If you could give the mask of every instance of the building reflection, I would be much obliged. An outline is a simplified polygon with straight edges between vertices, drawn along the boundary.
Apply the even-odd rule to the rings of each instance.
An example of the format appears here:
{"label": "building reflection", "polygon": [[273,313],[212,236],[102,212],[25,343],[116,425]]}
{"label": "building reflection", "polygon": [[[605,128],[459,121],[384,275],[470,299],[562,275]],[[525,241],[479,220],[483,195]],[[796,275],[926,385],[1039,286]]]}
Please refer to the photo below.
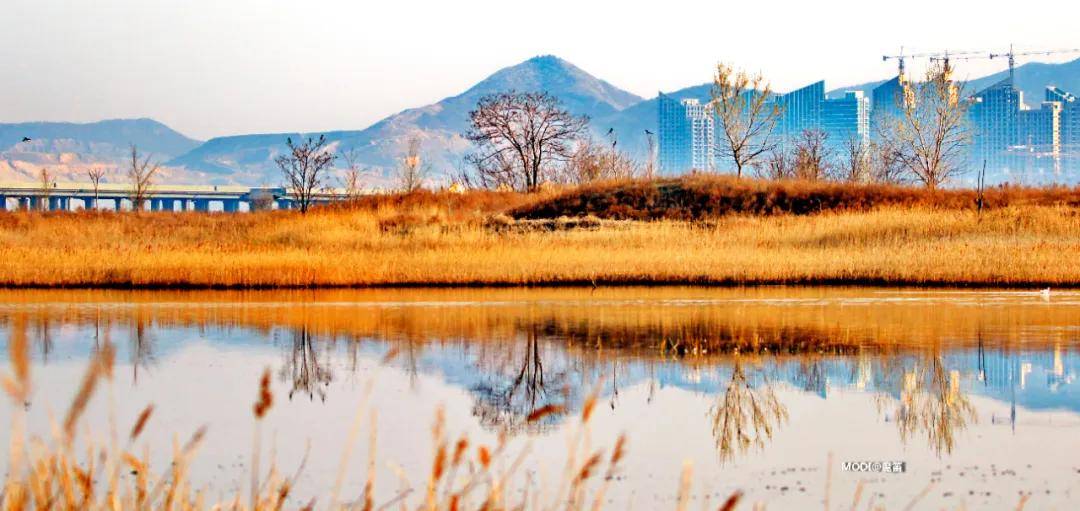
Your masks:
{"label": "building reflection", "polygon": [[[209,305],[64,308],[53,305],[0,314],[0,325],[7,335],[29,335],[43,364],[62,357],[87,356],[86,344],[62,342],[65,330],[74,325],[76,334],[96,345],[128,334],[129,343],[119,342],[120,360],[128,360],[137,379],[141,367],[168,357],[192,338],[213,338],[215,342],[272,343],[268,340],[282,332],[280,378],[291,384],[291,394],[326,401],[337,378],[380,362],[387,350],[400,353],[389,363],[416,379],[419,375],[432,376],[469,394],[477,421],[491,430],[531,432],[554,427],[574,416],[590,391],[599,384],[602,398],[615,410],[625,402],[628,387],[647,385],[650,401],[659,389],[672,386],[708,398],[700,416],[711,425],[721,460],[764,446],[785,422],[786,408],[779,398],[797,392],[822,400],[844,390],[878,396],[879,409],[868,408],[867,414],[880,414],[893,424],[903,442],[923,442],[943,456],[954,450],[963,430],[979,419],[1016,429],[1026,410],[1064,409],[1080,414],[1080,387],[1074,383],[1080,367],[1074,311],[1064,307],[975,308],[975,313],[940,311],[941,305],[886,308],[887,316],[859,307],[831,310],[791,306],[728,304],[710,307],[683,303],[661,307],[615,306],[545,306],[510,301],[504,304],[435,309],[431,305],[374,307]],[[975,413],[979,397],[1007,405],[1008,412]],[[566,413],[551,414],[532,424],[525,418],[546,405],[559,405]]]}
{"label": "building reflection", "polygon": [[899,399],[895,399],[895,408],[890,418],[896,424],[902,442],[907,443],[913,437],[920,434],[924,435],[931,450],[937,454],[951,453],[955,444],[956,435],[977,420],[976,411],[969,398],[961,389],[959,371],[947,370],[940,356],[932,355],[924,358],[903,373],[898,391]]}

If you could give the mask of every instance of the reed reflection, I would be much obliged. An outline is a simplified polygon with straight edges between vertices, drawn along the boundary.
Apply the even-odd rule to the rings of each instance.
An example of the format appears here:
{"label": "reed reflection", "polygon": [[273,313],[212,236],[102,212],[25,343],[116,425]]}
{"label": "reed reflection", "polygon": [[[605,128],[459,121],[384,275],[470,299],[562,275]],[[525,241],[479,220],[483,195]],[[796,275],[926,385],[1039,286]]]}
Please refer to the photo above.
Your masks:
{"label": "reed reflection", "polygon": [[[30,332],[38,342],[42,363],[52,359],[61,327],[78,326],[87,342],[130,332],[128,349],[134,372],[182,347],[155,339],[191,327],[217,338],[240,337],[269,345],[276,333],[284,333],[278,377],[292,384],[292,393],[326,402],[338,379],[394,350],[400,354],[389,362],[415,380],[421,374],[469,393],[473,414],[486,429],[529,432],[553,427],[578,410],[586,394],[597,384],[612,409],[622,405],[634,386],[647,385],[650,403],[655,388],[676,387],[709,400],[696,413],[708,421],[720,458],[726,461],[764,447],[787,423],[786,396],[793,390],[827,400],[837,388],[865,394],[868,416],[884,413],[903,443],[923,443],[941,456],[950,453],[977,417],[971,393],[1012,404],[1011,422],[1015,425],[1016,407],[1063,407],[1080,414],[1074,379],[1080,366],[1080,355],[1076,351],[1075,308],[1050,304],[982,307],[946,303],[833,306],[826,300],[777,304],[765,300],[709,303],[632,300],[639,294],[663,294],[657,290],[595,291],[609,301],[590,302],[594,295],[538,290],[548,300],[467,301],[471,291],[454,291],[457,303],[433,291],[391,294],[398,302],[349,302],[349,294],[331,295],[341,301],[324,303],[259,300],[190,303],[172,294],[167,304],[149,301],[67,304],[40,299],[39,305],[0,308],[0,322],[10,331]],[[1035,370],[1054,390],[1035,393],[1023,376]],[[563,412],[529,425],[528,415],[551,404]],[[766,290],[757,293],[811,293],[807,291]],[[429,295],[448,301],[413,302]]]}

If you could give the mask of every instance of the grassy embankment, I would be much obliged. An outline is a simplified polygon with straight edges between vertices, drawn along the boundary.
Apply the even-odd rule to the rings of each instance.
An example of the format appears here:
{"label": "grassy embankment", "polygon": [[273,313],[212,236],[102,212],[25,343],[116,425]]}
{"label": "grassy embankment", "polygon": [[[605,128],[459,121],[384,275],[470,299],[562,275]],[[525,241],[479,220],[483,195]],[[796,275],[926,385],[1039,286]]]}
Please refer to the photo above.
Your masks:
{"label": "grassy embankment", "polygon": [[302,215],[290,211],[237,215],[194,213],[13,213],[0,216],[0,286],[164,287],[295,287],[396,285],[713,284],[825,283],[907,285],[1067,286],[1080,285],[1080,188],[991,189],[981,216],[975,211],[976,194],[969,190],[926,191],[918,188],[789,182],[774,183],[698,175],[680,180],[608,183],[531,195],[483,192],[368,197],[346,207],[329,208]]}

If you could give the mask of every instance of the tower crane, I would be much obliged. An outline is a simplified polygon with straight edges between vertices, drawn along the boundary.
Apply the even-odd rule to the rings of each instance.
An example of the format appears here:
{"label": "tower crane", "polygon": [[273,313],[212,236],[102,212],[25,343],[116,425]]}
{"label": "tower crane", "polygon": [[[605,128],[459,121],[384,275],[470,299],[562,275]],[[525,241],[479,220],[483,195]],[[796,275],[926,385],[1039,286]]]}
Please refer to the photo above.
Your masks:
{"label": "tower crane", "polygon": [[[905,55],[902,46],[899,55],[884,55],[881,60],[886,61],[894,59],[898,61],[898,71],[900,76],[903,76],[905,71],[905,59],[928,58],[931,60],[940,60],[944,62],[947,68],[950,59],[960,56],[964,56],[973,55],[984,52],[967,51],[961,52],[951,52],[947,50],[942,52],[931,52]],[[971,57],[960,57],[963,58],[973,58]]]}
{"label": "tower crane", "polygon": [[1045,50],[1020,52],[1016,53],[1010,43],[1009,52],[997,54],[993,53],[989,55],[989,59],[1007,57],[1008,62],[1010,82],[1013,82],[1015,75],[1015,58],[1019,56],[1044,55],[1049,55],[1065,53],[1073,53],[1080,52],[1080,49],[1067,49]]}

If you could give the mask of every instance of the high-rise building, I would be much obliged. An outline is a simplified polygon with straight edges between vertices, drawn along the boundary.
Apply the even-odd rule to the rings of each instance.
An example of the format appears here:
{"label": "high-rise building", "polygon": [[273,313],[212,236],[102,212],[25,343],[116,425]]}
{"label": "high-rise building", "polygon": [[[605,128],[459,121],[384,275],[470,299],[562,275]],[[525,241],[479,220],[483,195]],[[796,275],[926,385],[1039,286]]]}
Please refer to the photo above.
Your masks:
{"label": "high-rise building", "polygon": [[660,93],[658,104],[658,160],[660,173],[670,175],[694,170],[711,171],[715,169],[715,160],[714,117],[709,110],[696,99],[684,99],[680,101]]}
{"label": "high-rise building", "polygon": [[1022,108],[1019,112],[1016,143],[1009,152],[1017,167],[1017,171],[1021,173],[1020,179],[1026,184],[1035,184],[1039,182],[1050,182],[1056,180],[1062,169],[1060,134],[1062,103],[1055,101],[1046,101],[1037,109]]}
{"label": "high-rise building", "polygon": [[869,126],[871,135],[879,133],[883,126],[902,114],[902,108],[905,95],[905,78],[899,75],[881,84],[871,91],[871,102]]}
{"label": "high-rise building", "polygon": [[824,81],[818,81],[797,90],[775,96],[771,99],[781,110],[781,115],[777,127],[777,131],[782,140],[790,140],[799,135],[805,130],[821,128],[823,110],[825,99]]}
{"label": "high-rise building", "polygon": [[1018,139],[1015,145],[1024,146],[1029,151],[1052,154],[1060,154],[1060,133],[1062,104],[1056,101],[1045,101],[1039,109],[1020,109],[1018,120]]}
{"label": "high-rise building", "polygon": [[862,91],[847,91],[842,98],[826,99],[823,106],[821,127],[828,136],[827,142],[835,147],[843,147],[851,140],[856,140],[864,144],[869,141],[870,129],[870,100],[865,98]]}
{"label": "high-rise building", "polygon": [[1059,127],[1059,147],[1063,169],[1072,172],[1080,171],[1080,100],[1074,95],[1055,87],[1047,87],[1044,99],[1048,102],[1056,102],[1061,104]]}
{"label": "high-rise building", "polygon": [[972,157],[974,165],[981,165],[985,160],[988,173],[1003,172],[1007,174],[1015,165],[1009,149],[1019,141],[1019,122],[1022,94],[1013,85],[1011,79],[1006,78],[974,94],[970,112],[974,138]]}

